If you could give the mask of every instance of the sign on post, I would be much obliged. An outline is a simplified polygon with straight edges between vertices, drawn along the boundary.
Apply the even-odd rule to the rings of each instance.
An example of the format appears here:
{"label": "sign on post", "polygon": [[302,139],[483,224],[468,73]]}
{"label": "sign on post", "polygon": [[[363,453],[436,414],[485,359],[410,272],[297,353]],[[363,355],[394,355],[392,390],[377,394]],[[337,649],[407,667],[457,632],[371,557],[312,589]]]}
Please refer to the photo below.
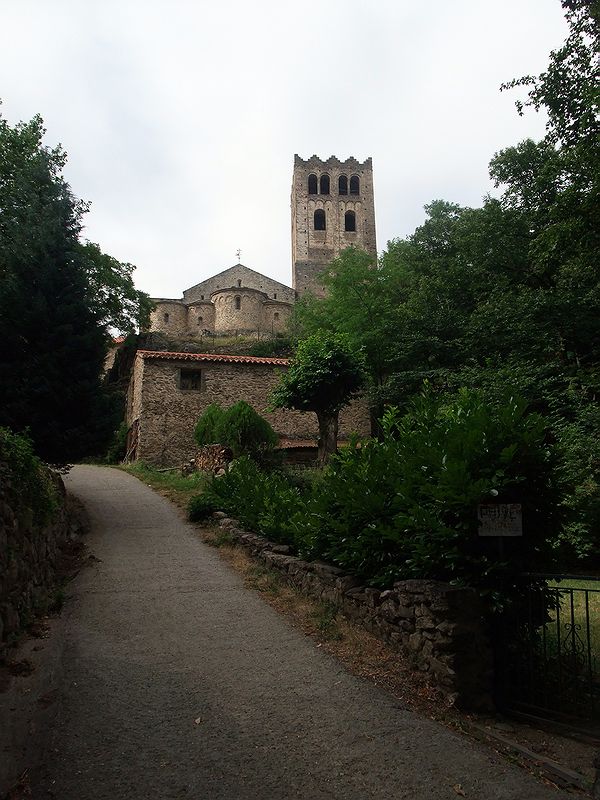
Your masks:
{"label": "sign on post", "polygon": [[477,510],[479,527],[478,532],[479,536],[486,537],[515,537],[523,535],[522,524],[522,507],[520,503],[506,504],[479,504]]}

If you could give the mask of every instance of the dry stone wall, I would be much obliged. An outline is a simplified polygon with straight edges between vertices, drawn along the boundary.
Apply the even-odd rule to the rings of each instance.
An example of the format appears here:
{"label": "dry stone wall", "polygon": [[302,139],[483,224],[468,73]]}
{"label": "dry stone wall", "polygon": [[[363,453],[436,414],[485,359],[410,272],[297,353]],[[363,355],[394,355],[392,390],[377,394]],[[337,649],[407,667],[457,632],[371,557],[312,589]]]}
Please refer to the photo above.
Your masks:
{"label": "dry stone wall", "polygon": [[54,476],[61,501],[53,520],[45,526],[35,524],[33,510],[24,506],[19,499],[18,487],[14,486],[0,465],[0,658],[5,656],[7,644],[48,601],[48,597],[55,587],[57,567],[64,547],[81,533],[81,524],[69,511],[66,501],[64,485],[60,477]]}
{"label": "dry stone wall", "polygon": [[475,589],[454,587],[434,580],[406,580],[395,583],[392,589],[383,591],[362,585],[358,579],[337,568],[321,562],[307,562],[290,554],[289,546],[271,543],[263,537],[240,529],[236,520],[227,518],[223,512],[216,512],[219,524],[229,532],[234,542],[248,551],[267,566],[281,574],[287,582],[313,598],[333,604],[347,617],[357,621],[372,633],[409,658],[414,668],[426,673],[447,698],[449,703],[468,710],[493,710],[493,660],[491,647],[484,624],[481,604]]}

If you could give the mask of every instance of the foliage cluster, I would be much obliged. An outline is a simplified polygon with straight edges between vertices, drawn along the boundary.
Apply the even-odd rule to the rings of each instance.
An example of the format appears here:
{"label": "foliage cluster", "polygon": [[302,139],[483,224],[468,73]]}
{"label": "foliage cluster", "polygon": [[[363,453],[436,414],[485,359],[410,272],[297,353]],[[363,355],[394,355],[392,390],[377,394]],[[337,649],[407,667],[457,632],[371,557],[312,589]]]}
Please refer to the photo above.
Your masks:
{"label": "foliage cluster", "polygon": [[245,455],[233,462],[231,468],[222,476],[213,478],[201,496],[192,500],[189,507],[190,518],[196,520],[205,518],[213,510],[220,509],[235,516],[244,525],[252,530],[259,531],[274,541],[291,544],[293,541],[289,532],[288,523],[291,518],[300,513],[303,506],[300,490],[291,484],[283,472],[277,470],[265,471],[252,459]]}
{"label": "foliage cluster", "polygon": [[365,352],[372,405],[380,415],[386,403],[406,408],[426,378],[440,393],[454,395],[460,386],[479,387],[492,405],[507,388],[523,396],[546,419],[557,446],[556,481],[562,492],[564,517],[557,543],[565,559],[599,556],[600,422],[597,406],[600,389],[600,277],[597,264],[600,240],[600,124],[598,114],[600,24],[596,4],[581,0],[563,0],[570,31],[564,46],[551,54],[548,69],[537,78],[526,76],[502,88],[528,87],[526,99],[517,102],[520,114],[528,106],[548,112],[547,134],[541,142],[527,140],[494,155],[489,172],[501,194],[486,198],[481,208],[466,208],[439,199],[426,206],[427,220],[409,237],[392,240],[377,263],[361,251],[349,249],[334,261],[322,278],[329,295],[323,299],[308,298],[297,304],[295,326],[302,336],[323,329],[346,336],[354,350]]}
{"label": "foliage cluster", "polygon": [[[243,524],[273,540],[293,545],[302,557],[327,560],[373,585],[385,587],[407,577],[428,577],[476,586],[494,608],[501,606],[516,567],[540,569],[550,557],[549,544],[556,530],[560,511],[545,423],[540,414],[526,414],[524,401],[510,396],[497,406],[489,405],[480,391],[462,389],[452,401],[435,395],[430,390],[412,401],[406,414],[389,408],[384,415],[382,437],[354,443],[339,452],[317,481],[300,487],[282,472],[265,472],[249,459],[236,460],[226,476],[213,479],[207,488],[211,511],[219,507],[240,519]],[[525,534],[521,539],[507,540],[505,553],[500,555],[490,541],[478,537],[477,504],[484,502],[515,502],[522,503]]]}
{"label": "foliage cluster", "polygon": [[0,483],[15,494],[13,498],[21,508],[31,509],[35,524],[44,525],[50,521],[60,506],[60,498],[55,481],[50,471],[34,453],[31,440],[23,435],[17,435],[6,428],[0,428]]}
{"label": "foliage cluster", "polygon": [[340,410],[347,405],[362,386],[364,381],[363,366],[360,351],[354,350],[346,334],[318,330],[299,342],[295,355],[287,372],[283,374],[270,399],[272,407],[316,412],[319,430],[319,463],[324,465],[337,446],[338,418]]}
{"label": "foliage cluster", "polygon": [[246,455],[258,460],[263,460],[269,456],[278,440],[277,434],[273,430],[271,426],[251,405],[244,401],[239,401],[224,410],[218,403],[211,403],[202,414],[195,427],[195,439],[199,446],[218,443],[231,449],[235,457]]}
{"label": "foliage cluster", "polygon": [[0,361],[0,424],[19,432],[27,429],[41,458],[54,463],[63,463],[100,452],[110,437],[121,409],[120,404],[102,385],[100,377],[111,330],[129,331],[146,319],[151,305],[148,297],[134,288],[131,276],[133,268],[102,253],[96,244],[81,242],[82,219],[88,205],[75,198],[61,174],[67,158],[61,147],[50,149],[43,144],[44,128],[39,115],[13,127],[0,116],[0,335],[3,345]]}
{"label": "foliage cluster", "polygon": [[284,358],[289,357],[292,353],[292,343],[289,337],[278,334],[277,336],[267,339],[263,339],[252,344],[248,349],[248,354],[252,356],[263,357],[275,357]]}
{"label": "foliage cluster", "polygon": [[107,450],[105,458],[106,463],[111,464],[117,464],[123,461],[126,455],[127,445],[128,424],[123,421],[115,432]]}

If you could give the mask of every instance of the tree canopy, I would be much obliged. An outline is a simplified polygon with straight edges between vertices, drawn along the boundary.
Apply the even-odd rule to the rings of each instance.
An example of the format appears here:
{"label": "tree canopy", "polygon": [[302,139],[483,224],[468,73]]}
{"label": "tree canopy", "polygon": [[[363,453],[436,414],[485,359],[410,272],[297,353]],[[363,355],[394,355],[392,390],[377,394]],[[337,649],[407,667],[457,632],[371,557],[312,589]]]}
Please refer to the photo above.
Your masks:
{"label": "tree canopy", "polygon": [[0,358],[0,423],[17,431],[28,429],[40,457],[61,464],[99,451],[115,425],[115,402],[102,388],[100,377],[111,328],[128,331],[148,312],[148,298],[134,289],[130,267],[102,254],[97,245],[81,244],[82,217],[88,206],[74,196],[61,174],[67,157],[60,146],[50,149],[43,144],[44,127],[38,115],[30,121],[12,126],[0,116],[0,339],[3,343]]}
{"label": "tree canopy", "polygon": [[426,206],[427,219],[411,236],[391,241],[377,263],[353,248],[342,253],[322,277],[329,294],[324,300],[309,299],[297,305],[295,323],[302,336],[321,328],[345,335],[355,349],[365,350],[372,404],[381,412],[386,402],[406,407],[426,378],[437,392],[455,392],[463,385],[482,389],[490,402],[498,402],[508,387],[524,396],[535,410],[545,415],[562,458],[559,468],[564,496],[565,534],[580,551],[590,552],[600,523],[600,416],[597,400],[600,389],[600,275],[596,261],[600,246],[600,125],[598,121],[599,51],[598,4],[577,0],[563,0],[570,31],[564,46],[551,54],[548,69],[538,77],[518,79],[502,88],[528,86],[529,95],[517,105],[521,114],[528,106],[548,112],[547,134],[541,142],[527,140],[493,155],[489,171],[501,193],[497,198],[486,197],[481,208],[467,208],[439,199]]}
{"label": "tree canopy", "polygon": [[282,375],[280,382],[271,395],[271,405],[276,408],[286,408],[314,412],[317,416],[319,428],[319,463],[325,463],[331,453],[336,451],[339,412],[351,399],[363,384],[363,367],[361,359],[354,350],[348,338],[341,334],[332,334],[322,331],[310,336],[299,343],[295,356],[287,372]]}

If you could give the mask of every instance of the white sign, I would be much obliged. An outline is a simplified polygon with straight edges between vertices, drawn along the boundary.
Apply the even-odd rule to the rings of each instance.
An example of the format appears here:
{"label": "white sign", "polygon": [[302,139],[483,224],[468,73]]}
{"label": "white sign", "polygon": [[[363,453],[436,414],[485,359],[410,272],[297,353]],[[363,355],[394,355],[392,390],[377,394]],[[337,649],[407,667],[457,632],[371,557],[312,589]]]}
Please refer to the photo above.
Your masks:
{"label": "white sign", "polygon": [[514,537],[523,535],[522,526],[522,508],[521,504],[480,504],[478,507],[479,536],[488,537]]}

